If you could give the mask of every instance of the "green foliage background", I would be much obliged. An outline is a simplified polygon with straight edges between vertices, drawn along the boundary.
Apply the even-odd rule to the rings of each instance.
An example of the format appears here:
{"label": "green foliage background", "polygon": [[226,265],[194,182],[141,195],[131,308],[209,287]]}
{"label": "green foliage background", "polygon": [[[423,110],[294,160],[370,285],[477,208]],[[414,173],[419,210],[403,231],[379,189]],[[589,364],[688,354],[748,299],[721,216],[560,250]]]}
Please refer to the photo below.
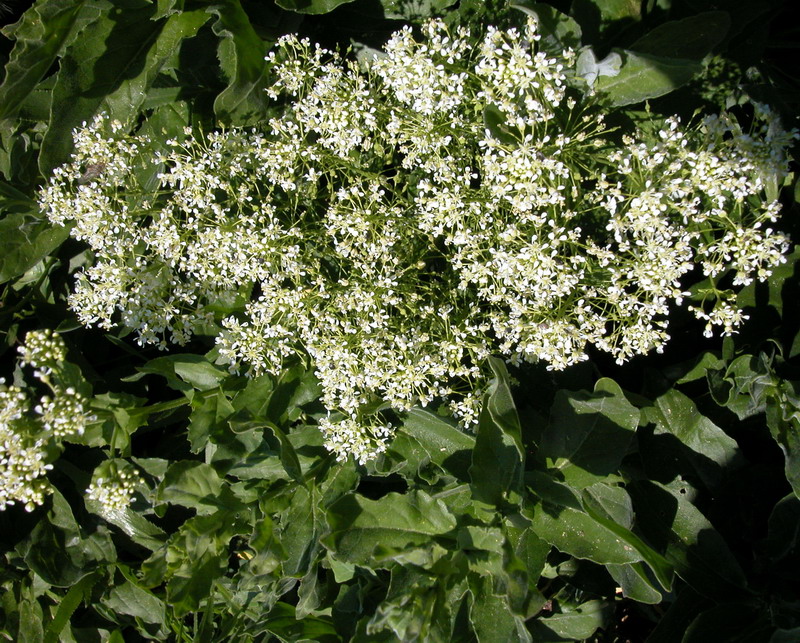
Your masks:
{"label": "green foliage background", "polygon": [[[334,462],[313,422],[320,412],[314,376],[298,365],[276,377],[240,378],[214,366],[201,339],[179,355],[138,348],[124,336],[79,328],[64,301],[74,272],[84,263],[83,248],[48,223],[35,206],[35,189],[70,155],[71,130],[100,111],[161,137],[177,136],[184,126],[257,125],[270,116],[262,91],[268,80],[263,58],[279,35],[296,31],[328,46],[379,47],[397,27],[433,16],[474,27],[516,24],[525,16],[500,0],[220,0],[40,0],[4,30],[0,55],[5,63],[0,93],[0,350],[6,380],[22,378],[13,365],[17,343],[32,328],[61,330],[102,421],[66,448],[49,476],[57,490],[36,512],[8,508],[0,521],[0,635],[11,641],[497,641],[788,641],[800,638],[800,529],[800,324],[796,251],[767,284],[748,286],[739,298],[752,318],[735,340],[706,341],[696,321],[676,320],[671,347],[663,355],[638,358],[621,368],[601,357],[558,374],[533,366],[510,373],[498,359],[475,436],[426,410],[412,411],[385,456],[366,466]],[[518,3],[541,18],[544,48],[583,47],[582,66],[613,105],[667,114],[719,109],[741,89],[781,111],[787,126],[797,125],[797,72],[782,55],[798,45],[797,27],[785,19],[789,1],[627,0],[554,0],[550,3]],[[132,508],[111,514],[82,498],[94,468],[108,453],[132,461],[147,479]],[[783,226],[797,240],[797,179],[775,188],[785,201]]]}

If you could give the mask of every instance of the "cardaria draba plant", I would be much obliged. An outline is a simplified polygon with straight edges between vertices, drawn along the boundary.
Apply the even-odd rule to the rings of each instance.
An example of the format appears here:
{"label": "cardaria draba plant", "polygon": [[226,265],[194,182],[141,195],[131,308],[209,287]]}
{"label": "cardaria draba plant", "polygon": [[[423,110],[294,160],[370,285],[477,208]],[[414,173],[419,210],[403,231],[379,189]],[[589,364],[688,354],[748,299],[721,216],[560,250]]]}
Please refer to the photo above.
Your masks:
{"label": "cardaria draba plant", "polygon": [[393,36],[382,54],[362,67],[294,37],[282,38],[267,59],[276,80],[267,94],[286,108],[260,130],[227,130],[205,134],[187,129],[183,140],[157,141],[123,133],[102,115],[75,132],[75,154],[41,192],[40,205],[55,224],[73,223],[72,235],[90,245],[95,261],[79,277],[70,303],[83,323],[108,328],[118,323],[136,332],[141,343],[183,344],[193,335],[215,329],[220,360],[251,374],[277,370],[296,354],[313,361],[330,415],[320,423],[328,447],[342,459],[351,454],[363,462],[383,450],[393,431],[379,411],[445,400],[464,426],[475,424],[490,353],[514,362],[543,361],[556,370],[585,359],[590,345],[612,354],[619,361],[665,346],[670,306],[682,304],[689,272],[712,282],[695,314],[731,334],[743,319],[731,288],[767,276],[784,258],[789,240],[772,228],[781,207],[766,197],[766,186],[787,172],[786,148],[792,137],[765,106],[756,105],[752,129],[743,132],[734,117],[723,113],[685,126],[676,118],[649,121],[629,133],[607,130],[599,103],[580,91],[571,50],[556,59],[537,49],[536,23],[530,20],[522,31],[489,29],[477,45],[466,30],[451,32],[436,21],[427,23],[421,43],[407,27]]}

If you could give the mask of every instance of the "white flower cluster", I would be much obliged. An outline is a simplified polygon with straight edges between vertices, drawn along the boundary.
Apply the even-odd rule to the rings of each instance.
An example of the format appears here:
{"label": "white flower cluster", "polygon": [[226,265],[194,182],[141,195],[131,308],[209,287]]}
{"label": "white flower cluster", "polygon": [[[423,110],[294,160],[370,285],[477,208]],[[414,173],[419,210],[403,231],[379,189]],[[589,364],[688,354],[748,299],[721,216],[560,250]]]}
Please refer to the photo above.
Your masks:
{"label": "white flower cluster", "polygon": [[37,505],[41,505],[50,488],[45,476],[47,471],[53,467],[46,461],[45,440],[34,436],[27,421],[29,401],[23,390],[13,386],[5,388],[4,380],[0,380],[0,511],[18,502],[22,504],[27,511],[32,511]]}
{"label": "white flower cluster", "polygon": [[95,470],[91,484],[86,490],[86,498],[98,502],[104,512],[121,512],[131,504],[137,486],[145,482],[133,468],[123,461],[106,460]]}
{"label": "white flower cluster", "polygon": [[[441,398],[466,427],[476,423],[487,355],[499,353],[511,362],[544,361],[557,370],[587,358],[589,346],[612,353],[619,362],[665,345],[669,309],[686,298],[684,278],[697,265],[716,284],[731,274],[734,286],[765,279],[784,258],[789,241],[772,227],[780,207],[766,198],[766,182],[787,172],[786,147],[792,138],[765,107],[756,104],[753,130],[745,132],[726,114],[687,128],[674,118],[660,124],[651,121],[620,139],[605,127],[600,108],[571,85],[576,57],[569,50],[557,59],[538,50],[534,20],[521,31],[490,29],[476,48],[467,30],[451,33],[437,21],[427,24],[423,43],[406,28],[391,37],[384,54],[361,69],[304,40],[285,36],[268,58],[275,80],[267,95],[290,104],[263,132],[232,130],[203,135],[187,129],[184,142],[168,141],[166,152],[144,137],[111,133],[103,115],[76,132],[74,160],[58,170],[41,194],[40,205],[54,223],[74,222],[73,235],[89,243],[96,260],[79,278],[70,302],[83,322],[107,328],[117,322],[135,331],[141,343],[185,343],[193,334],[207,332],[223,310],[217,341],[221,359],[252,374],[277,371],[292,355],[311,356],[331,416],[320,424],[328,445],[340,458],[352,454],[362,462],[384,450],[393,430],[374,410],[384,404],[399,412]],[[730,334],[744,318],[731,302],[731,289],[713,291],[726,307],[694,313]]]}
{"label": "white flower cluster", "polygon": [[5,387],[4,380],[0,380],[0,510],[18,501],[29,511],[41,504],[50,489],[45,473],[52,468],[51,462],[61,440],[66,437],[83,434],[87,424],[95,419],[88,411],[88,400],[72,387],[64,386],[60,380],[59,371],[66,357],[66,345],[61,337],[49,330],[28,332],[24,344],[19,347],[21,364],[34,367],[34,376],[50,388],[53,396],[42,396],[31,412],[31,403],[25,391],[15,386]]}

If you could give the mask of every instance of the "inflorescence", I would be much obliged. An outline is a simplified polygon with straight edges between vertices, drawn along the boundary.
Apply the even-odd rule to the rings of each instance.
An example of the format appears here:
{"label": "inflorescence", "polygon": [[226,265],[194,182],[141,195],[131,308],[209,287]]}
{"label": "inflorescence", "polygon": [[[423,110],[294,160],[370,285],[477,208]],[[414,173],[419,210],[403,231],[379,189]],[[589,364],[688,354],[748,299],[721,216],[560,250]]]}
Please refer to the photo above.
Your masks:
{"label": "inflorescence", "polygon": [[253,375],[277,370],[298,355],[313,362],[330,415],[319,424],[331,451],[363,462],[385,449],[393,428],[375,409],[382,403],[398,412],[444,399],[465,428],[475,424],[487,380],[486,357],[498,353],[511,363],[543,361],[556,370],[586,359],[590,346],[613,355],[619,363],[666,345],[670,307],[684,303],[688,278],[709,281],[705,301],[689,308],[700,318],[730,334],[744,321],[733,288],[767,278],[784,259],[790,241],[774,227],[781,206],[766,198],[768,182],[782,179],[788,168],[786,148],[796,134],[784,131],[773,112],[756,103],[752,127],[746,132],[730,114],[709,117],[687,126],[675,117],[659,122],[654,116],[627,134],[607,128],[601,103],[577,89],[574,52],[555,57],[540,51],[534,20],[521,31],[489,29],[476,48],[467,30],[450,31],[437,20],[426,24],[422,43],[406,28],[393,35],[383,54],[362,67],[293,36],[282,38],[267,59],[276,80],[267,92],[280,112],[261,130],[192,131],[164,145],[140,135],[128,135],[102,115],[75,132],[75,153],[41,192],[40,205],[54,224],[73,224],[72,235],[90,245],[95,261],[80,274],[70,302],[83,324],[132,328],[141,344],[185,344],[193,335],[215,332],[220,361]]}

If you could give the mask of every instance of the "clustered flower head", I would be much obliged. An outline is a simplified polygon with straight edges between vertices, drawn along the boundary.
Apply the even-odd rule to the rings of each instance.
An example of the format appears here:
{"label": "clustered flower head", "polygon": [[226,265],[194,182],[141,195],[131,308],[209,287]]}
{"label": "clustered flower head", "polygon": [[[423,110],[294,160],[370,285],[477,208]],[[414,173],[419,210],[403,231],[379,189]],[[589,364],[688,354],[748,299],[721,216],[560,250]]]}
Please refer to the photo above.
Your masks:
{"label": "clustered flower head", "polygon": [[131,465],[121,460],[106,460],[95,469],[91,484],[86,490],[87,499],[98,502],[104,512],[116,512],[123,511],[131,504],[137,486],[142,485],[144,481]]}
{"label": "clustered flower head", "polygon": [[20,364],[34,367],[34,376],[51,389],[52,396],[43,395],[31,411],[31,401],[27,392],[16,386],[6,387],[4,379],[0,381],[0,510],[19,501],[29,512],[41,504],[51,488],[45,476],[52,467],[53,456],[63,438],[83,434],[86,425],[95,419],[88,411],[88,400],[73,388],[62,384],[58,375],[66,356],[66,345],[61,337],[49,330],[28,332],[25,343],[19,347]]}
{"label": "clustered flower head", "polygon": [[108,328],[116,322],[136,332],[141,343],[184,344],[196,333],[216,332],[220,359],[251,374],[276,371],[299,354],[313,361],[330,415],[320,423],[328,447],[340,457],[365,461],[385,449],[393,429],[374,409],[383,404],[399,412],[442,399],[467,428],[476,422],[488,355],[501,354],[511,363],[543,361],[556,370],[586,359],[590,347],[611,353],[620,363],[666,344],[669,308],[684,303],[687,273],[698,267],[714,286],[694,314],[731,334],[744,319],[724,278],[732,274],[732,287],[767,278],[784,259],[789,240],[773,227],[781,206],[767,198],[766,183],[787,172],[786,148],[793,137],[767,108],[756,104],[752,129],[744,131],[732,115],[723,114],[686,126],[677,117],[658,122],[654,116],[624,135],[606,128],[600,104],[577,89],[574,53],[550,56],[539,49],[535,20],[520,30],[488,29],[476,48],[470,32],[430,21],[420,42],[407,27],[393,36],[382,53],[363,67],[290,35],[281,39],[267,60],[276,81],[266,93],[277,102],[276,115],[262,130],[191,131],[163,146],[142,136],[125,135],[102,115],[76,131],[73,161],[58,169],[40,196],[40,205],[54,223],[73,224],[72,235],[87,242],[96,260],[79,277],[70,303],[83,323]]}

